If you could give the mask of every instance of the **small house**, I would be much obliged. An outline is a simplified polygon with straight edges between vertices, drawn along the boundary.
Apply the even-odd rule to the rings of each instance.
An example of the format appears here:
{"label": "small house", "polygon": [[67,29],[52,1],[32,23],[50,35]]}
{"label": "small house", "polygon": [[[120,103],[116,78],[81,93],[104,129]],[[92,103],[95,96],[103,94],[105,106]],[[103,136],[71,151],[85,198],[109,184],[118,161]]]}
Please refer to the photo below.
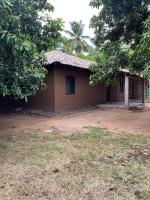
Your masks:
{"label": "small house", "polygon": [[97,105],[101,104],[112,103],[120,104],[128,108],[131,105],[144,103],[144,79],[136,75],[131,74],[126,70],[120,70],[118,73],[118,83],[114,86],[109,86],[107,87],[104,83],[100,83],[96,85],[89,85],[89,78],[91,73],[90,66],[93,62],[82,59],[63,53],[56,51],[51,51],[46,54],[47,64],[46,62],[46,67],[48,71],[48,74],[45,81],[47,86],[46,90],[38,92],[36,95],[30,98],[26,106],[32,109],[38,109],[53,112],[59,112],[72,110],[79,109],[84,107]]}

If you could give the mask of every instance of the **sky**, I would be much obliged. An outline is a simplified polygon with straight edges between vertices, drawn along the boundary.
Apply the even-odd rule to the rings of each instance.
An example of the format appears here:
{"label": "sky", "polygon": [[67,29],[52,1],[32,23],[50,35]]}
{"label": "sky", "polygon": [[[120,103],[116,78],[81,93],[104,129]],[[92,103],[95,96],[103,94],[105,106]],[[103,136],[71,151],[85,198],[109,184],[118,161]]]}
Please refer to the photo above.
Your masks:
{"label": "sky", "polygon": [[70,31],[69,22],[74,21],[78,21],[82,20],[85,25],[85,30],[84,35],[93,36],[93,30],[89,28],[90,20],[92,16],[98,12],[97,10],[92,8],[89,6],[90,0],[49,0],[49,1],[55,8],[54,14],[51,16],[58,18],[62,18],[65,23],[65,29]]}

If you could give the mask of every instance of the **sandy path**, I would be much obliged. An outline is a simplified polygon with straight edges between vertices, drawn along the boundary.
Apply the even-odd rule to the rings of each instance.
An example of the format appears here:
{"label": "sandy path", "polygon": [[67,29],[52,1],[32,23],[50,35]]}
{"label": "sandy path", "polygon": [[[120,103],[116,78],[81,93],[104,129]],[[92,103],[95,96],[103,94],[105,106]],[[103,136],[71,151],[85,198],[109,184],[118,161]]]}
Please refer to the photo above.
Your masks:
{"label": "sandy path", "polygon": [[8,115],[0,115],[0,135],[5,135],[6,133],[11,134],[22,132],[27,132],[31,130],[41,130],[45,132],[53,127],[54,128],[66,134],[70,134],[74,132],[80,132],[84,130],[88,126],[94,126],[108,129],[112,131],[118,132],[135,133],[143,133],[150,134],[150,110],[140,111],[115,110],[103,110],[97,109],[99,110],[92,110],[85,112],[70,115],[63,117],[51,118],[39,116],[25,115],[14,114]]}

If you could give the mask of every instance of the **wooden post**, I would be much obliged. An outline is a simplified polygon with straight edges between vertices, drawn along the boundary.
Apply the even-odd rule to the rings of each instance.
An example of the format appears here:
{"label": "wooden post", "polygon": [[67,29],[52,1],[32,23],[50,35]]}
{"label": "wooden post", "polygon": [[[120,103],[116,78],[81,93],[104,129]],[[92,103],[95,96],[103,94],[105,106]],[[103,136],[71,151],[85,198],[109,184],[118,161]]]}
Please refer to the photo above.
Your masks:
{"label": "wooden post", "polygon": [[124,90],[125,94],[125,106],[128,110],[129,108],[129,76],[126,75],[125,78],[125,92]]}
{"label": "wooden post", "polygon": [[145,104],[146,92],[146,88],[145,86],[146,82],[145,84],[145,79],[143,79],[142,82],[142,103]]}

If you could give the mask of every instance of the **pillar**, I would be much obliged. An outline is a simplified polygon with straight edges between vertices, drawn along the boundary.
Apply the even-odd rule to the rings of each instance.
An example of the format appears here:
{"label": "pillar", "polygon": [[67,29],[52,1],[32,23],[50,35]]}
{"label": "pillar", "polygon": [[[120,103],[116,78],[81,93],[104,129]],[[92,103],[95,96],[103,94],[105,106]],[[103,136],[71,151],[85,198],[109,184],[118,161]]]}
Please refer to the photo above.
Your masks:
{"label": "pillar", "polygon": [[142,81],[142,102],[144,105],[145,102],[146,94],[146,90],[145,83],[146,85],[145,80],[144,78]]}
{"label": "pillar", "polygon": [[125,106],[128,110],[129,108],[129,76],[126,75],[125,78],[125,92],[124,90],[125,94]]}

